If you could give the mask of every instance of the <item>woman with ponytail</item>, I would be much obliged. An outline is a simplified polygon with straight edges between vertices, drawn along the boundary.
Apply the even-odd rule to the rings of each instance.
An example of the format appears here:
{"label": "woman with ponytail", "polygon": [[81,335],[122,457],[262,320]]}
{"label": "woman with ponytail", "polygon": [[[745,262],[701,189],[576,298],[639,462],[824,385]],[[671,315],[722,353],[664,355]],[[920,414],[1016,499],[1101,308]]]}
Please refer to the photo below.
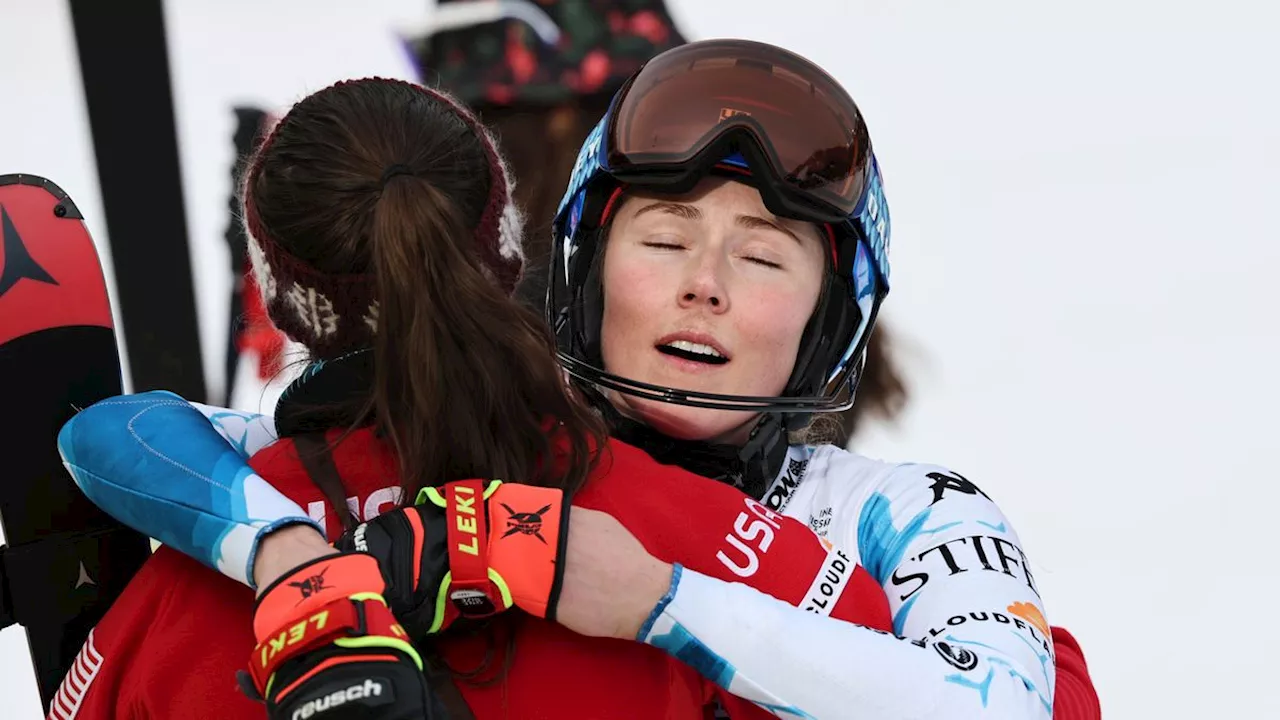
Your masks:
{"label": "woman with ponytail", "polygon": [[[532,483],[577,487],[586,476],[588,439],[598,443],[604,432],[599,419],[562,384],[550,337],[540,316],[509,301],[522,271],[521,217],[511,198],[511,183],[493,141],[472,116],[445,96],[399,80],[341,82],[300,102],[268,137],[247,173],[244,204],[251,260],[274,323],[308,349],[313,360],[370,365],[371,392],[360,393],[346,420],[374,419],[400,460],[402,481],[410,496],[425,482],[444,477],[521,477]],[[562,478],[531,478],[526,474],[549,449],[544,417],[559,418],[572,447],[570,467]]]}

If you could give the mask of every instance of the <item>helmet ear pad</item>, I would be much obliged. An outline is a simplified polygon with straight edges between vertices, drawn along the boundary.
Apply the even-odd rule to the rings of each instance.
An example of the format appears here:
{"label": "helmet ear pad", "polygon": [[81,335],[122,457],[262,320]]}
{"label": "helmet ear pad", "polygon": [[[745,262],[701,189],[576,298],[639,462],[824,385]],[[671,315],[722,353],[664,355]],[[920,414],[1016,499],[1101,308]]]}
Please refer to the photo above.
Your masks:
{"label": "helmet ear pad", "polygon": [[559,276],[550,278],[549,290],[560,292],[549,296],[547,310],[560,352],[579,358],[599,368],[603,368],[600,341],[604,302],[602,277],[608,222],[602,228],[598,222],[611,193],[610,189],[598,187],[583,190],[585,197],[573,251],[566,261],[564,244],[556,243],[553,252],[552,272]]}
{"label": "helmet ear pad", "polygon": [[607,371],[603,361],[602,338],[605,297],[603,282],[603,271],[607,246],[607,236],[608,224],[604,227],[593,230],[593,247],[581,289],[581,295],[577,304],[581,314],[581,327],[584,356],[595,366]]}
{"label": "helmet ear pad", "polygon": [[[847,278],[828,268],[815,310],[802,333],[793,370],[784,391],[785,395],[818,395],[825,388],[831,368],[824,361],[848,346],[861,321],[861,311],[853,299]],[[807,413],[787,413],[785,419],[788,431],[799,429],[809,422],[811,415]]]}

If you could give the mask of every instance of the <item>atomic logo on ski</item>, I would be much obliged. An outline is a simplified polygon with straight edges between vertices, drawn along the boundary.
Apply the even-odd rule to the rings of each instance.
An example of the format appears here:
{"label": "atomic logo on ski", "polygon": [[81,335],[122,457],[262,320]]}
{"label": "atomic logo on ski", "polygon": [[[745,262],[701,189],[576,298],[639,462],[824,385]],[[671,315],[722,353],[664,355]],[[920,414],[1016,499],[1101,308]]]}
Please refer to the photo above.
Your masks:
{"label": "atomic logo on ski", "polygon": [[3,237],[3,271],[0,275],[0,298],[4,295],[23,278],[54,285],[58,284],[54,278],[32,258],[4,206],[0,204],[0,233]]}
{"label": "atomic logo on ski", "polygon": [[97,585],[97,584],[88,573],[87,569],[82,560],[79,565],[79,576],[75,588],[77,589],[85,585]]}

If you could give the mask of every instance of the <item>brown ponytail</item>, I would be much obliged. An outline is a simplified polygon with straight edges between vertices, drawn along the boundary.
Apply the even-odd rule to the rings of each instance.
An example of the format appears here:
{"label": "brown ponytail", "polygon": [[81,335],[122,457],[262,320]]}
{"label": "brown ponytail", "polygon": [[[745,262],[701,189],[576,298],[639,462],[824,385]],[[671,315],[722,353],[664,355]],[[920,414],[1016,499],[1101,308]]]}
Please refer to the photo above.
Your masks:
{"label": "brown ponytail", "polygon": [[[378,420],[397,450],[407,491],[448,479],[483,477],[576,490],[587,477],[590,435],[602,433],[594,416],[569,394],[554,354],[554,345],[542,318],[512,301],[488,276],[470,248],[470,231],[450,199],[424,179],[402,176],[389,181],[372,213],[372,263],[379,290],[378,331],[375,343],[376,381],[374,399]],[[566,423],[571,448],[568,472],[554,476],[542,460],[553,456],[548,434],[554,420]]]}
{"label": "brown ponytail", "polygon": [[606,436],[601,420],[565,384],[550,332],[539,315],[519,306],[509,296],[519,269],[510,210],[494,209],[494,197],[507,195],[501,162],[474,120],[448,99],[408,83],[373,79],[340,83],[301,100],[277,126],[252,162],[246,187],[245,212],[252,258],[273,321],[318,358],[329,359],[358,348],[373,348],[374,370],[362,411],[349,416],[373,419],[399,458],[405,504],[413,502],[419,488],[462,478],[492,478],[575,490],[586,480],[595,453]]}

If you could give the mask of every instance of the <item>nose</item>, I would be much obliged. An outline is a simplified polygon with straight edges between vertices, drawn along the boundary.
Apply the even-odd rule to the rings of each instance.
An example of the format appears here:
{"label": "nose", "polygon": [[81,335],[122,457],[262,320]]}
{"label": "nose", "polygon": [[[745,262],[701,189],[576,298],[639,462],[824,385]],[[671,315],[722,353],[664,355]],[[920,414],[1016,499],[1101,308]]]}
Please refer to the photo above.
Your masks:
{"label": "nose", "polygon": [[703,252],[692,258],[680,288],[679,303],[681,307],[690,309],[703,306],[720,315],[729,309],[729,297],[724,283],[718,253]]}

